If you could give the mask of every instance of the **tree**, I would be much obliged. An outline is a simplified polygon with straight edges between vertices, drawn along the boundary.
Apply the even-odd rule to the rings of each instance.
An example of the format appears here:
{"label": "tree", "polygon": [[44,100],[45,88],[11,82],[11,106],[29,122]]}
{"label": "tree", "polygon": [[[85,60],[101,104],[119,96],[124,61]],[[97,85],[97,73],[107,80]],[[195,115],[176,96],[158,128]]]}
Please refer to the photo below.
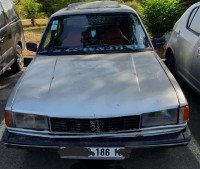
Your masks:
{"label": "tree", "polygon": [[122,4],[124,4],[128,6],[129,6],[135,10],[140,14],[141,12],[141,6],[140,2],[136,1],[137,0],[134,0],[130,1],[122,2]]}
{"label": "tree", "polygon": [[67,7],[70,3],[80,2],[93,1],[95,0],[37,0],[37,2],[41,4],[40,11],[41,12],[46,14],[47,17],[48,15],[48,17],[60,9]]}
{"label": "tree", "polygon": [[34,0],[21,0],[20,3],[22,6],[25,18],[30,19],[31,19],[31,22],[34,27],[35,25],[35,21],[33,20],[37,18],[37,17],[40,5],[39,3],[38,3]]}
{"label": "tree", "polygon": [[70,3],[77,2],[81,1],[79,0],[37,0],[37,2],[41,4],[40,11],[40,12],[44,12],[48,17],[60,9],[67,7]]}
{"label": "tree", "polygon": [[185,9],[185,3],[184,3],[179,0],[144,0],[143,3],[142,13],[142,17],[147,27],[149,32],[151,32],[154,37],[158,37],[172,30],[173,27],[176,22],[181,16],[184,13]]}

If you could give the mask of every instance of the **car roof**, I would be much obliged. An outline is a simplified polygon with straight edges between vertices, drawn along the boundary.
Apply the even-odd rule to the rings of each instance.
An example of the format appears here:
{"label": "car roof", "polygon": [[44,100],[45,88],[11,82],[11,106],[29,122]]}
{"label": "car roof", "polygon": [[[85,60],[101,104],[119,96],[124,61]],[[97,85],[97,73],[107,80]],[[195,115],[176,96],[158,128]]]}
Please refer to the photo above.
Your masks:
{"label": "car roof", "polygon": [[129,12],[137,14],[137,12],[131,8],[125,5],[122,5],[115,1],[96,1],[94,2],[85,2],[73,3],[69,5],[68,6],[68,7],[62,9],[53,14],[51,17],[54,17],[66,15],[76,15],[81,14],[98,13],[104,14],[107,13],[125,13],[123,12],[131,13]]}
{"label": "car roof", "polygon": [[198,2],[189,7],[179,19],[177,22],[177,23],[181,25],[179,26],[182,26],[183,23],[185,25],[188,21],[188,17],[189,19],[190,15],[194,8],[199,7],[200,7],[200,2]]}

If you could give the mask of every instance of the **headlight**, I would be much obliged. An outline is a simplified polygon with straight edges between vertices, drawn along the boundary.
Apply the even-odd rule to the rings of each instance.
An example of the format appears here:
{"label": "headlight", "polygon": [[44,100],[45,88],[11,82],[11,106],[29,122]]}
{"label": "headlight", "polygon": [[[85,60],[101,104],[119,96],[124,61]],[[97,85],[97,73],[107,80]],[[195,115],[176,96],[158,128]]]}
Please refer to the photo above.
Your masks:
{"label": "headlight", "polygon": [[15,113],[14,118],[16,127],[19,128],[29,129],[44,130],[48,130],[48,118],[44,116],[36,115],[25,114],[19,113]]}
{"label": "headlight", "polygon": [[162,125],[168,125],[177,123],[177,109],[171,109],[169,110],[165,110],[157,112],[147,113],[142,115],[142,127],[150,127]]}

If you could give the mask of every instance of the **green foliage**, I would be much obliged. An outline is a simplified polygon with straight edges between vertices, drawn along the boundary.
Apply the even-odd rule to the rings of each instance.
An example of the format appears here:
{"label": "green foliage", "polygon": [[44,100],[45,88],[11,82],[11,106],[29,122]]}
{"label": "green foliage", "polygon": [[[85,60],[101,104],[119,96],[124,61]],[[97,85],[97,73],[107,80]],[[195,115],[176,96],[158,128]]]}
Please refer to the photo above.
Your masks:
{"label": "green foliage", "polygon": [[[60,9],[66,7],[71,3],[80,2],[84,2],[95,1],[93,0],[37,0],[37,2],[41,4],[40,12],[42,12],[46,14],[48,16],[52,15],[54,13]],[[127,5],[131,7],[137,11],[139,12],[140,7],[139,9],[140,3],[138,2],[142,0],[115,0],[121,4],[123,4]],[[104,0],[99,0],[102,1],[106,1]]]}
{"label": "green foliage", "polygon": [[24,14],[23,8],[21,4],[15,4],[15,8],[17,11],[18,14],[22,19]]}
{"label": "green foliage", "polygon": [[116,0],[117,2],[121,4],[124,3],[124,0]]}
{"label": "green foliage", "polygon": [[142,17],[147,27],[149,32],[151,32],[154,37],[157,36],[161,36],[166,33],[170,31],[173,27],[176,22],[181,16],[184,13],[185,9],[185,3],[183,3],[179,0],[144,0],[143,3],[143,8],[141,8],[142,12]]}
{"label": "green foliage", "polygon": [[129,1],[122,3],[128,6],[129,6],[135,10],[140,14],[141,12],[141,4],[139,2],[135,1]]}
{"label": "green foliage", "polygon": [[40,11],[40,12],[44,12],[47,16],[49,16],[60,9],[66,7],[68,4],[69,3],[68,0],[37,0],[37,2],[41,4]]}
{"label": "green foliage", "polygon": [[40,6],[41,5],[34,0],[21,0],[20,3],[23,9],[24,14],[25,18],[30,19],[35,19],[37,17],[39,8]]}
{"label": "green foliage", "polygon": [[[95,1],[93,0],[36,0],[37,2],[41,4],[40,11],[41,12],[45,13],[48,17],[60,9],[61,9],[68,6],[69,4],[77,2],[84,2]],[[139,9],[140,3],[138,2],[142,0],[140,0],[115,0],[117,1],[121,4],[123,4],[127,5],[131,7],[137,11],[140,12],[139,10],[140,8]],[[100,1],[104,1],[106,0],[102,0]]]}
{"label": "green foliage", "polygon": [[40,12],[44,12],[48,17],[57,11],[68,6],[71,3],[80,2],[91,1],[95,1],[93,0],[37,0],[37,2],[41,4],[40,11]]}

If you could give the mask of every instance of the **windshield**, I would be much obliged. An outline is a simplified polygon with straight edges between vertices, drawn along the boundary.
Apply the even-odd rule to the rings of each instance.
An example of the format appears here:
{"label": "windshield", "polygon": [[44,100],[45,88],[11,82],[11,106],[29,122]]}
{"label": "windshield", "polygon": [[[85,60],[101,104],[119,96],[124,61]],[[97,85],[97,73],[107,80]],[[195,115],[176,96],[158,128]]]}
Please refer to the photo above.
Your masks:
{"label": "windshield", "polygon": [[91,14],[89,15],[67,16],[54,19],[50,22],[43,39],[39,49],[39,53],[43,54],[48,53],[76,54],[89,53],[102,53],[126,51],[140,50],[151,49],[149,41],[138,18],[135,14],[97,15]]}

